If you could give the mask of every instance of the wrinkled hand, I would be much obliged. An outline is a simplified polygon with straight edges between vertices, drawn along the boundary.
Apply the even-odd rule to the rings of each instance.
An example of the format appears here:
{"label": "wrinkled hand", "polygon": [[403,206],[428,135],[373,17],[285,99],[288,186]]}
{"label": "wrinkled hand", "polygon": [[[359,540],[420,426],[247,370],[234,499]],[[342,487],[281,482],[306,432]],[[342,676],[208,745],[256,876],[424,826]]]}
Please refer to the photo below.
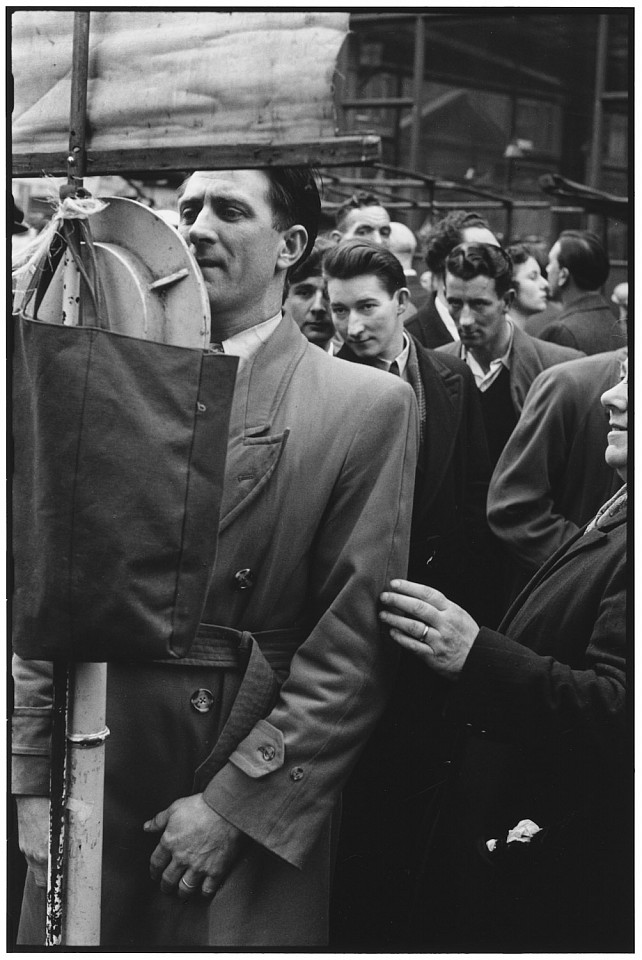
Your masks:
{"label": "wrinkled hand", "polygon": [[18,823],[19,846],[27,861],[29,867],[33,873],[36,885],[40,887],[47,887],[49,832],[49,798],[38,796],[17,796],[16,800]]}
{"label": "wrinkled hand", "polygon": [[426,665],[448,679],[455,680],[460,673],[479,630],[478,625],[469,614],[438,591],[429,587],[403,580],[392,580],[391,591],[381,594],[381,602],[386,609],[380,612],[380,617],[390,628],[390,636],[402,646],[420,657]]}
{"label": "wrinkled hand", "polygon": [[241,847],[246,836],[209,807],[200,793],[192,796],[179,799],[144,824],[145,832],[163,832],[159,842],[150,858],[150,874],[153,880],[160,880],[161,890],[165,893],[176,893],[180,899],[187,899],[198,892],[208,898],[213,897],[221,887],[240,854]]}

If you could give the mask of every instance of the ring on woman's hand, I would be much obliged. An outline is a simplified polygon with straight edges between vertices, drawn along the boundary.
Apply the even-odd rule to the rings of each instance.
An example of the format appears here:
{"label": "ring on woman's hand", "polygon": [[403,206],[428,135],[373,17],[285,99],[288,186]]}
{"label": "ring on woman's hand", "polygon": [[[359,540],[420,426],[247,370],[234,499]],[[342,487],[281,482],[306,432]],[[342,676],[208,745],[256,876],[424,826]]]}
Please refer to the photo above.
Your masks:
{"label": "ring on woman's hand", "polygon": [[184,876],[180,879],[179,883],[184,885],[185,888],[191,890],[191,889],[195,889],[198,885],[197,883],[192,883],[188,882],[185,878],[185,876]]}
{"label": "ring on woman's hand", "polygon": [[426,643],[429,630],[429,626],[425,625],[422,633],[420,637],[419,636],[419,641],[423,643]]}

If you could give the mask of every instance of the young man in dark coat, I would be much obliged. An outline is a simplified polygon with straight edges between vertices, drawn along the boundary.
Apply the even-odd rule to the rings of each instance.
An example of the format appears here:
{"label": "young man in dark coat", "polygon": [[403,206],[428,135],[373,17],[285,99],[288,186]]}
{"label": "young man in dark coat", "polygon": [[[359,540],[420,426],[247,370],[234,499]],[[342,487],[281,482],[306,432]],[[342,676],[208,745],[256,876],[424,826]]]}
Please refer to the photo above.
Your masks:
{"label": "young man in dark coat", "polygon": [[[402,315],[408,294],[402,267],[392,253],[367,241],[345,241],[325,255],[324,270],[334,323],[344,342],[338,357],[356,364],[372,366],[405,379],[414,390],[420,412],[420,444],[413,510],[409,570],[421,581],[452,592],[491,621],[495,615],[492,577],[494,542],[486,521],[486,497],[490,470],[480,406],[472,375],[463,362],[423,348],[404,329]],[[417,824],[412,811],[423,811],[422,793],[435,789],[443,770],[441,759],[447,748],[438,729],[440,681],[428,697],[416,687],[416,671],[409,657],[401,660],[390,705],[348,787],[344,804],[345,822],[337,872],[335,946],[394,946],[394,932],[407,907],[408,870],[417,847]],[[435,749],[434,756],[420,768],[402,771],[419,746]],[[395,878],[389,883],[379,882],[383,872]]]}

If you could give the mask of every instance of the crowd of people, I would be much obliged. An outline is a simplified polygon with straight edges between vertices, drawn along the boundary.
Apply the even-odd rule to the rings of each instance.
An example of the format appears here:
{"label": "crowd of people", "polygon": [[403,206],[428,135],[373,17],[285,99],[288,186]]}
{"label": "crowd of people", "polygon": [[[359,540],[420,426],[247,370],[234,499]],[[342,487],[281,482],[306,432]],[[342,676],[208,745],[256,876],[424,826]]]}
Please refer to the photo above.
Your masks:
{"label": "crowd of people", "polygon": [[[527,242],[504,245],[476,212],[454,211],[433,223],[423,245],[430,290],[421,283],[416,236],[371,194],[357,194],[338,210],[334,228],[317,237],[321,203],[314,172],[303,168],[195,172],[178,192],[179,229],[199,264],[212,309],[212,342],[239,360],[230,426],[216,564],[195,648],[183,661],[109,664],[101,945],[124,949],[222,947],[442,952],[629,951],[632,941],[632,817],[630,709],[626,699],[627,617],[627,292],[620,284],[613,307],[602,296],[610,262],[600,238],[585,230],[566,230],[552,243],[547,260]],[[13,776],[22,849],[29,863],[18,943],[44,944],[52,665],[14,658]],[[217,767],[210,760],[241,700],[247,727]],[[253,653],[248,663],[239,651],[250,635]],[[267,677],[269,696],[256,692]]]}

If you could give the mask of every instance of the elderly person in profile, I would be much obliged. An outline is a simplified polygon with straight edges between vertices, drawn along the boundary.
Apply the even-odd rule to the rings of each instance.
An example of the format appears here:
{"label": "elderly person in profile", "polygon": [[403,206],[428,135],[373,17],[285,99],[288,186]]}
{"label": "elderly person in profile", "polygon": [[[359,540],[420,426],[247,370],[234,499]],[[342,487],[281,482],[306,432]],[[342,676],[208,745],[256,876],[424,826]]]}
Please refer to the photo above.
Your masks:
{"label": "elderly person in profile", "polygon": [[441,803],[442,819],[426,860],[430,868],[419,881],[412,937],[434,949],[514,951],[630,951],[632,947],[632,764],[626,703],[626,597],[628,366],[623,362],[621,381],[601,396],[610,426],[605,460],[617,470],[625,485],[599,510],[596,516],[545,563],[512,605],[497,632],[479,626],[468,613],[434,589],[397,579],[383,596],[381,618],[390,628],[392,638],[451,684],[446,715],[462,727],[461,747]]}

